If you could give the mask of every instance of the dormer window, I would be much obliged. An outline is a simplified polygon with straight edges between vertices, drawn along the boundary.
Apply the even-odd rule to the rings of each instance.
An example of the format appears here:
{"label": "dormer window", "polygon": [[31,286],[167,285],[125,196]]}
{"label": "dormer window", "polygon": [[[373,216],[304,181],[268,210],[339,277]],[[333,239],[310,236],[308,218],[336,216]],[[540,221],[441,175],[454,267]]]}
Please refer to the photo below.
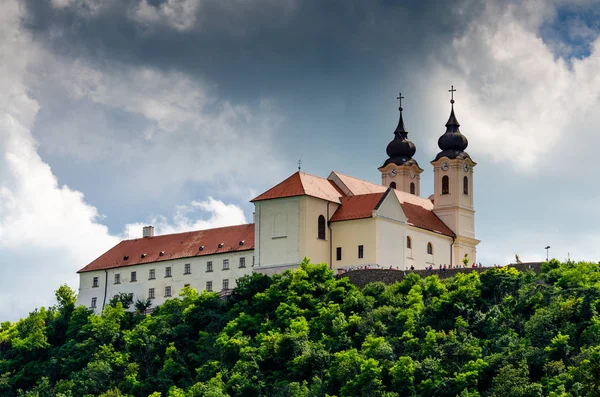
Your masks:
{"label": "dormer window", "polygon": [[225,245],[223,243],[219,243],[218,246],[218,248],[221,248]]}
{"label": "dormer window", "polygon": [[203,251],[204,250],[204,246],[203,245],[199,247],[199,251]]}
{"label": "dormer window", "polygon": [[246,240],[241,240],[239,243],[240,246],[244,245],[245,241]]}
{"label": "dormer window", "polygon": [[161,256],[164,256],[165,252],[166,251],[162,251],[158,254]]}
{"label": "dormer window", "polygon": [[145,258],[147,255],[148,254],[145,253],[141,254],[141,258]]}
{"label": "dormer window", "polygon": [[125,261],[129,259],[129,256],[125,256],[124,255],[123,260],[125,260]]}

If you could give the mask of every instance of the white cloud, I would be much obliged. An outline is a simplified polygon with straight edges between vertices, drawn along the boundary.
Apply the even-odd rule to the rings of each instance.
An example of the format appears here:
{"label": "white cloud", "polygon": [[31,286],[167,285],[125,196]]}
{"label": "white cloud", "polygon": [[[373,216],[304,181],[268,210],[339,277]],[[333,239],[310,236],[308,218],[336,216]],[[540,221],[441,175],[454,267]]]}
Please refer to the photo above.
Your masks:
{"label": "white cloud", "polygon": [[192,28],[196,21],[196,14],[201,4],[201,0],[168,0],[158,5],[149,4],[148,0],[141,0],[139,4],[135,7],[131,13],[131,18],[141,24],[142,26],[147,27],[157,24],[163,24],[180,31],[184,31]]}
{"label": "white cloud", "polygon": [[[507,164],[523,172],[536,172],[544,162],[544,156],[556,149],[567,130],[574,136],[592,133],[589,131],[571,131],[570,126],[588,110],[599,104],[597,93],[600,89],[600,77],[596,72],[600,63],[600,50],[596,44],[589,56],[579,60],[573,60],[573,67],[561,57],[554,54],[552,49],[539,35],[540,25],[555,14],[555,7],[544,2],[534,1],[506,6],[491,2],[486,3],[486,9],[482,16],[470,22],[462,35],[458,37],[443,51],[432,69],[428,68],[423,72],[429,79],[433,76],[436,86],[455,84],[458,89],[456,96],[456,107],[458,119],[466,128],[471,145],[469,151],[479,157],[488,156],[494,161],[500,163],[510,160]],[[439,104],[439,94],[435,99]]]}
{"label": "white cloud", "polygon": [[29,64],[43,59],[44,53],[20,27],[20,8],[18,2],[3,3],[3,11],[0,18],[0,53],[5,55],[1,68],[0,91],[0,250],[3,276],[0,280],[0,319],[13,319],[38,306],[51,302],[54,290],[62,283],[67,282],[76,288],[75,273],[80,263],[87,263],[98,253],[114,244],[117,240],[109,234],[107,228],[97,222],[98,214],[97,210],[85,202],[82,193],[59,185],[49,166],[39,157],[31,129],[40,105],[29,96],[26,82]]}
{"label": "white cloud", "polygon": [[[170,222],[165,216],[154,216],[148,224],[136,223],[126,225],[124,234],[125,238],[138,238],[142,237],[142,228],[149,224],[155,227],[155,231],[157,235],[175,233],[194,230],[202,230],[219,227],[243,224],[247,223],[243,210],[238,206],[234,204],[227,204],[222,201],[209,197],[204,201],[193,201],[187,205],[181,205],[176,207],[176,211]],[[204,214],[208,214],[208,218],[205,217]]]}

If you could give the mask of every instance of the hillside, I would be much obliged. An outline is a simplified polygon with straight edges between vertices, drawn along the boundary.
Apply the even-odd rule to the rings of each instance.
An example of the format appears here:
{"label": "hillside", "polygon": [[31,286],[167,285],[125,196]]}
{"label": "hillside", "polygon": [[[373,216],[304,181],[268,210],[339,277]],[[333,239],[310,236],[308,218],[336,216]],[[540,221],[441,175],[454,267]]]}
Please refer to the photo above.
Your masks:
{"label": "hillside", "polygon": [[598,264],[545,262],[541,274],[523,273],[508,268],[492,269],[484,273],[459,274],[441,282],[435,275],[423,279],[413,274],[396,284],[371,283],[361,291],[344,278],[336,279],[324,265],[303,264],[297,271],[269,278],[255,274],[242,280],[228,301],[221,300],[216,293],[198,293],[190,289],[184,290],[180,299],[172,299],[149,315],[125,313],[122,302],[116,301],[97,317],[84,307],[74,307],[74,293],[64,286],[57,291],[57,306],[38,310],[16,323],[3,323],[0,329],[0,395],[5,396],[295,396],[511,396],[600,396],[600,270]]}

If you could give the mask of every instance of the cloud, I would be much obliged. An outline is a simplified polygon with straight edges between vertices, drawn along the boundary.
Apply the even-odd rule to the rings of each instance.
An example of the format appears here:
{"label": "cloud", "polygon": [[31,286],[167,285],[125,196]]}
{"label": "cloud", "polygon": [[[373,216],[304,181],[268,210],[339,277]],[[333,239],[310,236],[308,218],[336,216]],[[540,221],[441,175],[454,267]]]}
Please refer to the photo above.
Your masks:
{"label": "cloud", "polygon": [[[80,58],[73,60],[54,55],[53,61],[48,61],[40,72],[47,78],[36,81],[34,86],[44,102],[53,107],[53,97],[67,98],[68,104],[51,110],[60,113],[60,117],[39,125],[37,132],[45,150],[62,157],[70,157],[79,162],[102,164],[102,169],[111,174],[111,182],[116,189],[127,194],[155,198],[174,193],[191,183],[204,185],[212,193],[247,201],[253,193],[251,179],[240,178],[242,171],[248,175],[261,173],[281,177],[281,160],[272,153],[274,133],[286,122],[270,98],[262,98],[253,106],[236,104],[219,98],[215,87],[175,70],[165,71],[149,66],[129,65],[114,61],[95,63]],[[269,167],[265,169],[261,160],[268,153],[270,158]],[[101,116],[99,123],[89,123]]]}
{"label": "cloud", "polygon": [[196,14],[201,4],[201,0],[167,0],[157,5],[150,4],[147,0],[141,0],[131,13],[131,18],[146,27],[156,24],[165,24],[177,30],[183,31],[192,28],[196,21]]}
{"label": "cloud", "polygon": [[152,217],[149,223],[135,223],[126,225],[124,235],[127,239],[142,237],[142,228],[149,224],[155,227],[155,231],[157,235],[175,233],[194,230],[202,230],[220,227],[243,224],[247,223],[243,210],[238,206],[234,204],[227,204],[220,200],[209,197],[204,201],[193,201],[187,205],[180,205],[176,207],[176,211],[171,220],[163,216],[156,216]]}
{"label": "cloud", "polygon": [[30,63],[39,61],[44,58],[44,51],[37,47],[20,26],[20,10],[18,2],[5,2],[0,21],[0,53],[5,54],[0,81],[0,244],[2,275],[0,279],[0,315],[3,320],[16,318],[38,306],[51,302],[54,290],[61,284],[67,282],[73,287],[77,286],[74,264],[85,263],[117,241],[108,231],[106,227],[98,223],[99,215],[95,208],[86,203],[82,193],[60,185],[49,167],[38,155],[35,140],[30,132],[40,105],[29,94],[26,80]]}
{"label": "cloud", "polygon": [[[75,271],[118,242],[123,236],[111,234],[103,222],[104,218],[95,206],[89,204],[82,192],[60,183],[47,162],[40,156],[38,144],[32,133],[40,110],[40,102],[32,96],[32,86],[40,85],[40,67],[46,67],[48,74],[57,73],[57,65],[64,65],[64,60],[55,56],[39,46],[23,28],[20,22],[23,16],[18,1],[4,3],[0,21],[0,52],[7,56],[0,68],[0,242],[2,276],[0,280],[0,321],[15,320],[38,306],[53,304],[53,291],[66,282],[76,291],[79,279]],[[159,135],[178,134],[182,126],[199,125],[203,122],[193,115],[209,102],[199,85],[179,74],[162,74],[150,69],[125,69],[124,74],[111,77],[95,69],[76,63],[65,71],[74,75],[69,78],[63,76],[66,88],[72,97],[78,100],[87,100],[104,106],[121,108],[149,119]],[[247,222],[240,207],[210,197],[204,201],[193,201],[187,205],[177,207],[171,223],[161,216],[153,218],[160,234]],[[217,119],[209,122],[210,127],[220,127],[223,133],[235,134],[224,124],[239,118],[242,123],[253,116],[246,110],[229,104],[221,104]],[[131,238],[133,226],[127,225],[127,233]],[[143,133],[138,142],[151,139]],[[120,96],[128,96],[130,100],[124,100]]]}
{"label": "cloud", "polygon": [[554,54],[553,50],[538,33],[541,25],[555,13],[555,9],[544,2],[529,2],[525,4],[500,5],[489,1],[481,16],[467,24],[464,33],[455,37],[452,42],[431,65],[423,71],[423,78],[433,79],[435,86],[454,84],[457,89],[455,106],[459,120],[465,127],[470,143],[469,151],[479,157],[487,156],[496,163],[504,163],[513,168],[514,172],[538,173],[546,163],[547,155],[561,148],[566,131],[574,140],[586,138],[593,133],[588,130],[572,131],[571,127],[591,108],[599,104],[597,93],[600,89],[600,77],[594,72],[599,66],[600,52],[596,41],[589,56],[580,59],[568,60]]}

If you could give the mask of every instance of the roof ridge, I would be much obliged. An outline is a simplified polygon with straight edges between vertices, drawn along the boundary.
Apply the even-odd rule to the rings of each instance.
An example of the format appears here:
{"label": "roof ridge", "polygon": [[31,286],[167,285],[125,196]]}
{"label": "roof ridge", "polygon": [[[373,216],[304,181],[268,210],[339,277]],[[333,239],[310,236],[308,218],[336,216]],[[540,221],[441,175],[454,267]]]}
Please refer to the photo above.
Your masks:
{"label": "roof ridge", "polygon": [[143,240],[147,240],[167,236],[172,236],[181,235],[198,232],[203,231],[217,230],[236,227],[247,226],[254,225],[254,223],[246,223],[244,224],[233,225],[225,226],[221,226],[213,228],[203,229],[197,229],[181,232],[172,233],[157,235],[149,237],[143,237],[127,239],[124,239],[119,242],[119,244],[128,241]]}

